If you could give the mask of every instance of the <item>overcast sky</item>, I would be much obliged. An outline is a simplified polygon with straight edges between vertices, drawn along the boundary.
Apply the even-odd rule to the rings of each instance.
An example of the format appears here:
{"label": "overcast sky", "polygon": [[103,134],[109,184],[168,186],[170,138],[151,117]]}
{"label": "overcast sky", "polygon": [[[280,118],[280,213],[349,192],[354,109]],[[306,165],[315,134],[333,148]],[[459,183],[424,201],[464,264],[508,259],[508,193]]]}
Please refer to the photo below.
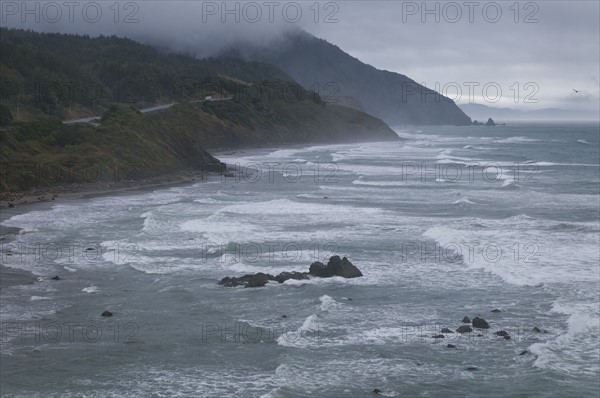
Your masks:
{"label": "overcast sky", "polygon": [[59,0],[55,2],[28,2],[26,11],[21,1],[2,1],[1,25],[44,31],[117,34],[148,42],[158,42],[179,49],[192,49],[205,56],[236,39],[254,40],[269,46],[280,39],[285,29],[301,28],[338,46],[355,57],[378,68],[398,72],[456,99],[459,104],[468,103],[470,99],[486,105],[528,109],[555,107],[567,109],[584,109],[597,113],[600,106],[600,30],[599,26],[600,10],[598,1],[458,1],[454,2],[368,1],[322,1],[315,6],[315,1],[284,1],[228,2],[226,7],[233,12],[227,13],[222,1],[120,1],[117,14],[114,0],[92,2]]}

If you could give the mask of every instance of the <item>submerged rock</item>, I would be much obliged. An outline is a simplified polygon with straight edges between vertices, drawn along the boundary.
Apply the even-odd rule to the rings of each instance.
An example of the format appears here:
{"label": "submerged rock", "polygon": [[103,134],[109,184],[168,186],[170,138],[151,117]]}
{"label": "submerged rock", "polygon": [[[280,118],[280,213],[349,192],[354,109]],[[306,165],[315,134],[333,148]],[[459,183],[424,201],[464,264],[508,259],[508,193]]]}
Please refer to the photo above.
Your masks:
{"label": "submerged rock", "polygon": [[55,276],[49,279],[55,280],[59,280],[62,279],[58,276]]}
{"label": "submerged rock", "polygon": [[443,328],[441,331],[441,333],[454,333],[454,332],[447,328]]}
{"label": "submerged rock", "polygon": [[494,309],[490,312],[494,313],[498,313],[502,312],[501,310],[496,308],[497,309]]}
{"label": "submerged rock", "polygon": [[479,317],[475,317],[472,321],[472,324],[474,328],[487,329],[489,328],[489,326],[488,322],[484,320],[485,319]]}
{"label": "submerged rock", "polygon": [[467,316],[466,316],[462,319],[462,323],[471,323],[471,319]]}
{"label": "submerged rock", "polygon": [[509,333],[503,330],[499,331],[497,331],[496,334],[498,336],[502,336],[502,337],[510,335],[508,334]]}
{"label": "submerged rock", "polygon": [[105,311],[100,315],[103,317],[109,317],[113,316],[113,313],[109,311]]}
{"label": "submerged rock", "polygon": [[452,344],[447,344],[447,348],[456,348],[456,346]]}
{"label": "submerged rock", "polygon": [[442,334],[437,335],[431,336],[435,339],[440,339],[440,338],[442,339],[446,337]]}

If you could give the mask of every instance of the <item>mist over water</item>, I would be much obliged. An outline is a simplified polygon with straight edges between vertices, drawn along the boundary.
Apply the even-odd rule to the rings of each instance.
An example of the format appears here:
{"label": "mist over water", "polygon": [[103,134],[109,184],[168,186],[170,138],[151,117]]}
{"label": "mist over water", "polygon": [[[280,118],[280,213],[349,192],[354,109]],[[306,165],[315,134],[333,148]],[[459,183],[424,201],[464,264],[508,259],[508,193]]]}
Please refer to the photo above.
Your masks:
{"label": "mist over water", "polygon": [[[2,225],[23,228],[15,242],[3,245],[3,264],[31,271],[44,280],[31,285],[15,286],[2,290],[2,392],[8,396],[159,396],[280,397],[367,396],[376,387],[387,396],[511,396],[516,390],[527,396],[597,396],[599,389],[600,334],[598,184],[600,176],[599,131],[595,124],[531,125],[396,129],[403,142],[275,148],[222,154],[219,159],[238,168],[232,177],[211,176],[205,183],[65,202],[2,219]],[[258,272],[306,271],[312,261],[326,261],[333,253],[348,257],[365,276],[347,280],[339,277],[270,283],[262,289],[226,288],[216,284],[223,277]],[[491,329],[433,339],[445,327],[455,331],[464,315],[485,317]],[[494,334],[500,329],[510,333],[510,341]],[[105,309],[114,312],[111,318],[99,317]],[[48,279],[58,273],[60,282]]]}

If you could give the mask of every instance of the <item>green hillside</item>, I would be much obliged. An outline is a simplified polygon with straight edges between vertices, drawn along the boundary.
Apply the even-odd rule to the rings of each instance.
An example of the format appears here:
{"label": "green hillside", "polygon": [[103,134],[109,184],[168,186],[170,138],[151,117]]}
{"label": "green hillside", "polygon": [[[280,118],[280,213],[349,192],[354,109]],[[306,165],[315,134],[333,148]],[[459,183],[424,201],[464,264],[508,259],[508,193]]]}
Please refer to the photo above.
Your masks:
{"label": "green hillside", "polygon": [[[400,139],[384,122],[361,111],[324,102],[316,93],[305,90],[276,68],[263,63],[245,62],[234,58],[198,60],[185,55],[165,54],[127,39],[44,34],[2,29],[2,83],[37,81],[41,85],[51,85],[62,80],[83,85],[92,81],[100,87],[102,96],[93,104],[70,98],[70,105],[59,95],[51,105],[33,96],[3,95],[0,107],[0,164],[0,191],[16,191],[74,182],[88,182],[89,176],[73,182],[68,177],[70,170],[94,172],[94,180],[108,181],[147,178],[190,169],[213,171],[222,170],[222,164],[206,151],[215,149],[261,147],[291,144],[394,140]],[[111,96],[111,91],[128,80],[139,78],[156,84],[143,86],[135,102]],[[62,124],[65,116],[103,115],[91,124]],[[142,114],[135,108],[172,101],[178,103],[170,108]],[[130,171],[115,177],[115,169],[124,167]],[[204,101],[207,94],[219,100]]]}

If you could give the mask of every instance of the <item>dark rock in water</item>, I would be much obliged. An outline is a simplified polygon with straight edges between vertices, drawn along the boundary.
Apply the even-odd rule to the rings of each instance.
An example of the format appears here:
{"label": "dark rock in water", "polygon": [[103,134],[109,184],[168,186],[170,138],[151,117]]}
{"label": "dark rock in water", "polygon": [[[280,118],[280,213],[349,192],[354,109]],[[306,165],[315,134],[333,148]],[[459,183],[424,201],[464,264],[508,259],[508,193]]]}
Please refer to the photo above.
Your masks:
{"label": "dark rock in water", "polygon": [[323,199],[328,199],[328,197],[326,196],[324,196]]}
{"label": "dark rock in water", "polygon": [[476,337],[483,337],[483,334],[477,334]]}
{"label": "dark rock in water", "polygon": [[472,321],[472,324],[474,328],[487,329],[489,328],[489,326],[488,322],[484,320],[485,319],[479,317],[475,317]]}
{"label": "dark rock in water", "polygon": [[55,276],[49,279],[55,280],[59,280],[62,279],[58,276]]}
{"label": "dark rock in water", "polygon": [[442,338],[442,339],[446,337],[442,334],[438,334],[440,335],[436,335],[432,336],[433,338],[438,339]]}
{"label": "dark rock in water", "polygon": [[220,280],[218,284],[228,287],[244,286],[245,287],[260,287],[265,286],[267,282],[272,281],[283,283],[287,280],[291,279],[298,280],[309,279],[309,275],[320,277],[324,277],[341,276],[345,278],[353,278],[362,276],[361,271],[356,267],[345,257],[341,260],[339,256],[332,256],[326,266],[320,262],[316,262],[310,265],[309,272],[283,272],[276,276],[264,273],[248,274],[241,277],[226,277]]}
{"label": "dark rock in water", "polygon": [[529,353],[529,351],[525,350],[519,353],[521,354],[518,355],[522,356],[525,355]]}
{"label": "dark rock in water", "polygon": [[89,247],[84,250],[88,251],[92,251],[96,249],[95,248]]}
{"label": "dark rock in water", "polygon": [[349,278],[362,277],[363,275],[360,270],[356,267],[344,256],[341,260],[339,256],[332,256],[329,261],[327,267],[330,267],[334,269],[335,275],[344,277],[345,278]]}
{"label": "dark rock in water", "polygon": [[497,331],[496,334],[498,336],[507,336],[509,335],[508,332],[507,332],[503,330],[499,331]]}
{"label": "dark rock in water", "polygon": [[345,257],[341,259],[339,256],[332,256],[326,266],[319,262],[312,263],[309,269],[309,274],[320,277],[325,277],[340,276],[346,278],[354,278],[363,276],[360,270],[356,267]]}
{"label": "dark rock in water", "polygon": [[273,275],[261,273],[255,274],[248,274],[238,278],[234,277],[225,277],[218,283],[226,287],[234,287],[238,286],[253,287],[260,287],[265,286],[267,282],[271,280],[275,280],[275,277]]}
{"label": "dark rock in water", "polygon": [[374,394],[380,394],[382,391],[376,388],[372,391]]}
{"label": "dark rock in water", "polygon": [[347,298],[348,301],[353,301],[353,299],[351,298]]}
{"label": "dark rock in water", "polygon": [[105,311],[100,315],[103,317],[109,317],[113,316],[113,313],[109,311]]}
{"label": "dark rock in water", "polygon": [[459,333],[467,333],[472,331],[472,330],[471,326],[467,325],[461,325],[456,331]]}
{"label": "dark rock in water", "polygon": [[454,332],[447,328],[443,328],[441,331],[441,333],[454,333]]}
{"label": "dark rock in water", "polygon": [[14,208],[14,204],[13,203],[9,203],[8,206],[10,208]]}
{"label": "dark rock in water", "polygon": [[534,327],[532,330],[537,333],[541,333],[541,331],[538,327]]}
{"label": "dark rock in water", "polygon": [[478,371],[478,368],[474,367],[469,367],[465,370],[472,371]]}
{"label": "dark rock in water", "polygon": [[310,265],[309,269],[309,273],[312,275],[319,277],[330,277],[334,276],[333,270],[326,267],[323,263],[319,262],[315,262]]}
{"label": "dark rock in water", "polygon": [[462,321],[462,323],[471,323],[471,321],[469,317],[467,316],[465,316]]}
{"label": "dark rock in water", "polygon": [[287,315],[282,315],[281,318],[287,318]]}
{"label": "dark rock in water", "polygon": [[508,335],[505,335],[504,338],[505,340],[509,340],[512,338]]}
{"label": "dark rock in water", "polygon": [[448,348],[456,348],[456,346],[452,344],[448,344],[447,347]]}
{"label": "dark rock in water", "polygon": [[499,309],[494,309],[490,312],[495,313],[499,313],[502,311]]}
{"label": "dark rock in water", "polygon": [[492,118],[489,118],[485,125],[488,126],[496,126],[496,124],[493,120]]}
{"label": "dark rock in water", "polygon": [[241,283],[238,283],[238,282],[237,278],[235,278],[225,277],[217,283],[226,287],[235,287],[239,285],[241,285]]}
{"label": "dark rock in water", "polygon": [[257,287],[261,287],[266,285],[270,280],[274,280],[274,277],[272,275],[268,274],[261,273],[257,273],[248,280],[246,285],[245,286],[246,288]]}
{"label": "dark rock in water", "polygon": [[283,283],[287,280],[291,279],[298,280],[309,279],[308,275],[306,273],[296,272],[283,272],[276,276],[275,275],[275,280],[279,282],[279,283]]}

